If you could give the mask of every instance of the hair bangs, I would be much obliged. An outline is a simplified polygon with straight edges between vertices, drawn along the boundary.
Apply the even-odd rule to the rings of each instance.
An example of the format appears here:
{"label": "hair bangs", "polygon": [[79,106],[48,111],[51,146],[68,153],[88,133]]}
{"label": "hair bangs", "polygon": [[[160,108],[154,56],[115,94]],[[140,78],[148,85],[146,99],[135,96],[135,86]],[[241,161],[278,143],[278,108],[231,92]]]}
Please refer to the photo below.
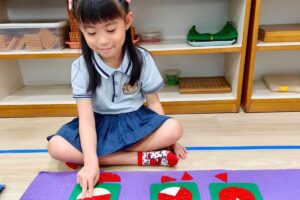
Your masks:
{"label": "hair bangs", "polygon": [[79,4],[77,5],[76,12],[78,15],[77,17],[76,15],[77,21],[82,25],[80,26],[84,27],[84,24],[92,24],[104,22],[116,19],[116,18],[123,17],[124,14],[120,5],[119,6],[115,0],[92,0],[88,1],[84,0],[81,0]]}

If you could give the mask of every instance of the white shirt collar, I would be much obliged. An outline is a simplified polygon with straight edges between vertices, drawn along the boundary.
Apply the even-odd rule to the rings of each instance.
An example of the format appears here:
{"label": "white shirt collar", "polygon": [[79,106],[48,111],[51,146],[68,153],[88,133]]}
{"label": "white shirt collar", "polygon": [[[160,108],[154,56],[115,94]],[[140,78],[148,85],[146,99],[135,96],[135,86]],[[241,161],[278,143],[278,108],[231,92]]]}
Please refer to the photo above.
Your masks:
{"label": "white shirt collar", "polygon": [[132,69],[132,65],[129,59],[129,54],[127,49],[126,49],[121,65],[117,68],[119,69],[115,69],[106,64],[101,58],[95,51],[93,52],[94,60],[94,64],[96,69],[101,76],[106,79],[108,78],[117,71],[121,72],[125,74],[130,75]]}

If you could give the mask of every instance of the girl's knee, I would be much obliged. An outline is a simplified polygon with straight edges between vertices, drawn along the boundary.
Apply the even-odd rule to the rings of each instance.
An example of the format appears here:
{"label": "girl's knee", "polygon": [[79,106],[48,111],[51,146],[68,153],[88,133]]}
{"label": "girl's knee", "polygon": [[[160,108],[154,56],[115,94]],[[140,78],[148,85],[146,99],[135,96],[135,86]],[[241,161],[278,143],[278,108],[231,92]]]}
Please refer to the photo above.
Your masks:
{"label": "girl's knee", "polygon": [[183,132],[183,128],[181,124],[178,120],[174,119],[171,119],[169,123],[170,132],[170,136],[174,141],[175,142],[179,140],[182,136]]}
{"label": "girl's knee", "polygon": [[58,160],[62,160],[62,158],[66,151],[66,146],[62,140],[63,139],[59,136],[54,136],[49,140],[48,145],[48,151],[51,157]]}

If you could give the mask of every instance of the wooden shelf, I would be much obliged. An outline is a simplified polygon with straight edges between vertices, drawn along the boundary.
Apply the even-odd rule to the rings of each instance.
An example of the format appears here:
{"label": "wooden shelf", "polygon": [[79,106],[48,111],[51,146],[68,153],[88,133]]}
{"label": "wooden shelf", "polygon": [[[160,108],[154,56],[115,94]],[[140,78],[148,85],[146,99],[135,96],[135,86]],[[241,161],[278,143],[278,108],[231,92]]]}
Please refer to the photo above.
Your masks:
{"label": "wooden shelf", "polygon": [[70,49],[66,48],[66,49],[57,50],[45,51],[18,51],[4,52],[0,52],[0,59],[12,59],[31,58],[74,58],[79,56],[81,52],[80,50],[76,49]]}
{"label": "wooden shelf", "polygon": [[141,47],[145,48],[150,51],[153,55],[171,55],[190,54],[211,53],[217,53],[236,52],[240,52],[241,50],[241,45],[239,44],[230,45],[226,46],[218,46],[198,47],[193,47],[187,43],[185,39],[172,39],[168,40],[164,40],[159,43],[155,44],[155,43],[151,44],[147,44],[141,43]]}
{"label": "wooden shelf", "polygon": [[[71,86],[67,85],[52,85],[50,86],[29,86],[23,87],[0,101],[0,107],[2,110],[0,117],[21,116],[31,117],[36,116],[35,109],[38,114],[39,109],[44,111],[37,116],[58,116],[62,115],[67,116],[73,116],[76,112],[76,105],[75,101],[72,97]],[[159,94],[161,99],[162,104],[167,108],[166,113],[190,113],[209,112],[209,109],[216,112],[236,112],[238,108],[236,106],[235,96],[231,93],[215,94],[179,94],[178,87],[167,87],[163,88]],[[22,111],[27,110],[33,109],[32,111],[24,112]],[[64,109],[68,109],[68,112],[64,113]],[[224,103],[229,106],[222,107]],[[51,111],[44,112],[49,109]]]}
{"label": "wooden shelf", "polygon": [[[140,46],[146,49],[153,55],[158,68],[163,75],[165,69],[172,68],[180,68],[183,76],[225,76],[232,89],[231,93],[195,94],[179,94],[177,87],[165,87],[159,94],[166,114],[203,113],[238,112],[241,99],[241,94],[249,21],[251,0],[240,0],[220,1],[213,3],[204,3],[193,0],[191,4],[186,5],[179,1],[174,4],[163,4],[159,1],[152,2],[144,1],[138,1],[132,4],[131,8],[137,17],[135,23],[138,33],[153,31],[159,31],[164,39],[159,43],[141,43]],[[0,52],[0,78],[1,82],[0,99],[0,117],[28,117],[51,116],[76,116],[76,103],[72,96],[72,90],[70,85],[54,85],[58,84],[69,84],[70,80],[69,69],[73,60],[81,54],[81,49],[66,49],[46,51],[20,51]],[[31,2],[21,5],[16,1],[0,3],[0,20],[10,20],[25,19],[40,20],[55,17],[66,18],[64,4],[58,1],[52,2],[46,5],[37,4],[37,0]],[[236,44],[224,46],[193,47],[187,43],[186,38],[187,31],[194,23],[202,31],[214,32],[219,31],[227,21],[231,21],[235,25],[239,36]],[[173,16],[165,20],[160,20],[163,15]],[[41,84],[38,86],[22,86],[33,84]],[[54,8],[49,10],[48,5]],[[180,11],[182,16],[177,15]]]}
{"label": "wooden shelf", "polygon": [[71,86],[67,85],[53,85],[49,86],[24,86],[8,96],[1,100],[0,101],[0,105],[35,105],[41,104],[39,105],[48,104],[75,104],[75,100],[72,97],[72,91]]}
{"label": "wooden shelf", "polygon": [[246,112],[283,112],[300,111],[300,93],[288,92],[273,92],[268,89],[262,80],[258,80],[260,81],[254,81],[253,86],[253,88],[252,97],[250,101],[248,101],[246,106],[242,105]]}
{"label": "wooden shelf", "polygon": [[[154,55],[172,55],[193,54],[216,53],[237,52],[241,52],[241,45],[237,44],[226,46],[220,46],[198,47],[193,47],[186,43],[185,39],[172,39],[170,40],[165,40],[159,43],[145,44],[141,43],[140,46],[150,51]],[[68,58],[77,57],[80,55],[81,51],[77,49],[70,49],[66,48],[61,50],[43,51],[18,51],[4,52],[0,52],[0,58],[6,59],[29,58]]]}
{"label": "wooden shelf", "polygon": [[[300,42],[266,42],[258,41],[258,32],[260,24],[294,24],[294,19],[299,17],[299,13],[295,6],[299,2],[296,0],[291,0],[288,5],[284,2],[279,0],[271,1],[253,0],[251,7],[251,14],[249,28],[249,35],[247,47],[247,58],[245,64],[245,71],[243,83],[243,92],[241,105],[246,112],[272,112],[295,111],[300,111],[300,94],[292,92],[273,92],[269,90],[262,80],[255,81],[253,80],[260,79],[266,74],[289,74],[298,73],[297,60],[292,60],[291,58],[297,58],[297,52],[288,52],[295,50],[300,51]],[[267,52],[270,51],[286,51],[285,53],[281,52]],[[276,65],[278,60],[281,65]],[[267,58],[262,57],[267,55]],[[277,13],[283,13],[280,15]]]}
{"label": "wooden shelf", "polygon": [[[48,104],[75,104],[75,100],[72,97],[72,93],[71,86],[67,85],[53,85],[49,86],[29,86],[23,87],[18,90],[17,91],[1,100],[0,101],[0,105],[28,105],[41,104],[39,105]],[[228,100],[234,100],[236,97],[231,93],[209,94],[179,94],[177,86],[165,86],[159,93],[161,102],[169,102],[192,101],[209,101],[213,100],[217,101]]]}
{"label": "wooden shelf", "polygon": [[257,50],[260,51],[267,51],[288,50],[300,50],[300,42],[266,42],[258,41],[257,44]]}

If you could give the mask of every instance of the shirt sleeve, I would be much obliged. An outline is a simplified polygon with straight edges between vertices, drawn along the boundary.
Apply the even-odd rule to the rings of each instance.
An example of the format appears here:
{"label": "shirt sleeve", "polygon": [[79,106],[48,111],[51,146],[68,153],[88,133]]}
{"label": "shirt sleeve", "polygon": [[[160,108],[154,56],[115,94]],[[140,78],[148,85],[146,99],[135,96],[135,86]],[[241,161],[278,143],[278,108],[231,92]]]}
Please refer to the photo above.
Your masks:
{"label": "shirt sleeve", "polygon": [[143,67],[140,82],[141,80],[141,87],[142,91],[144,94],[148,94],[152,93],[157,92],[164,86],[164,82],[162,77],[156,66],[156,65],[151,55],[147,52],[146,52],[144,56],[144,65]]}
{"label": "shirt sleeve", "polygon": [[87,92],[87,90],[89,82],[89,77],[85,62],[84,62],[82,57],[79,58],[73,62],[72,66],[71,75],[71,81],[73,93],[73,98],[76,99],[92,98],[91,92]]}

